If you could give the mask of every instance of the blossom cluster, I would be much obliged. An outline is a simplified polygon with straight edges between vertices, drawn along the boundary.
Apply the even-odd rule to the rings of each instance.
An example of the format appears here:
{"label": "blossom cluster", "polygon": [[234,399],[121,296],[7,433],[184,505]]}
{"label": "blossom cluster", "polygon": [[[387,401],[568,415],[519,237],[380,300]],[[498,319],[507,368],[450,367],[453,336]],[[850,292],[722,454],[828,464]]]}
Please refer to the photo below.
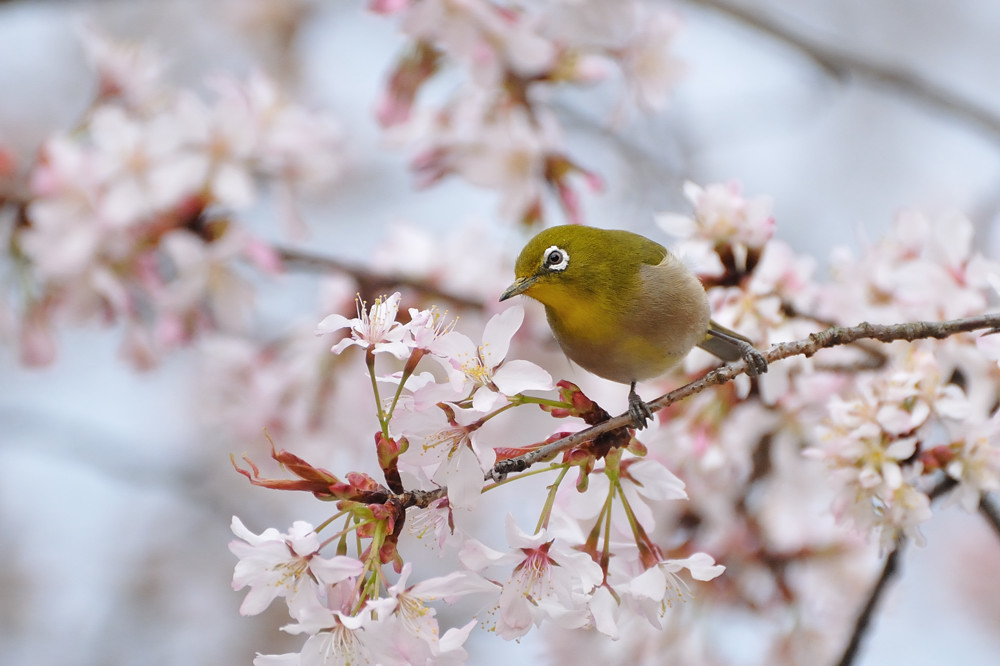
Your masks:
{"label": "blossom cluster", "polygon": [[[545,632],[561,659],[584,659],[607,651],[608,639],[624,654],[646,654],[642,663],[660,663],[669,654],[688,662],[725,662],[706,626],[689,619],[737,612],[773,617],[778,627],[759,656],[762,663],[795,663],[805,656],[834,655],[838,647],[830,627],[848,627],[853,606],[869,582],[872,547],[896,548],[902,536],[920,541],[919,526],[940,502],[975,510],[983,494],[1000,488],[1000,437],[995,409],[1000,372],[989,338],[964,334],[936,343],[867,344],[825,350],[813,358],[789,358],[752,383],[744,380],[675,404],[660,412],[641,442],[630,431],[586,441],[564,451],[559,457],[510,478],[496,477],[496,464],[599,422],[608,414],[577,386],[513,355],[516,351],[546,347],[544,329],[523,328],[524,312],[516,305],[485,321],[480,343],[460,331],[438,310],[401,307],[401,294],[358,304],[354,318],[334,313],[320,323],[320,333],[341,335],[332,351],[346,357],[348,350],[363,349],[379,429],[374,452],[386,481],[351,472],[345,479],[279,450],[271,454],[298,478],[286,480],[264,478],[253,464],[242,471],[257,486],[304,490],[336,503],[342,529],[324,543],[344,543],[349,531],[373,542],[354,556],[366,572],[353,577],[350,602],[336,601],[343,617],[331,620],[336,583],[319,583],[311,596],[327,609],[324,623],[302,624],[302,611],[290,602],[289,631],[308,634],[307,647],[333,632],[353,632],[348,643],[386,635],[376,625],[395,626],[393,599],[408,579],[393,583],[381,577],[390,564],[408,577],[420,576],[400,532],[427,538],[457,569],[436,599],[479,598],[479,621],[504,639],[515,639],[536,628]],[[991,299],[999,268],[976,253],[960,217],[905,223],[914,213],[904,213],[894,232],[854,261],[838,250],[838,269],[830,282],[818,282],[812,262],[775,237],[775,223],[767,197],[745,197],[737,184],[685,185],[692,215],[663,215],[658,218],[664,230],[682,238],[673,249],[693,266],[707,286],[714,319],[749,336],[760,349],[780,340],[801,338],[833,323],[853,322],[895,302],[902,309],[889,316],[977,315]],[[474,528],[488,515],[488,498],[503,487],[542,473],[552,475],[533,532],[506,516],[506,550],[484,541]],[[920,302],[902,297],[910,285],[893,283],[900,292],[887,297],[885,278],[872,267],[891,261],[899,268],[914,263],[947,279]],[[458,647],[445,656],[435,638],[402,648],[387,657],[374,642],[364,654],[383,663],[403,663],[415,653],[438,663],[464,660]],[[699,376],[714,363],[704,354],[692,352],[684,367],[654,383],[664,391]],[[534,406],[561,420],[541,434],[502,415]],[[448,629],[449,651],[468,637],[469,624]],[[947,229],[958,232],[950,250],[939,245]],[[840,601],[820,608],[812,602],[817,595]],[[310,663],[306,646],[289,663]],[[441,635],[435,620],[432,631],[407,637]],[[679,614],[674,602],[696,610]],[[777,620],[794,615],[794,627]]]}
{"label": "blossom cluster", "polygon": [[273,82],[258,74],[243,81],[218,79],[211,82],[213,97],[206,99],[190,91],[170,89],[162,79],[163,63],[150,50],[112,42],[93,32],[84,33],[84,46],[97,72],[97,97],[74,129],[50,137],[41,148],[38,163],[31,166],[10,241],[18,258],[25,263],[31,282],[20,299],[22,356],[29,364],[45,364],[55,357],[54,326],[59,319],[108,321],[124,324],[123,354],[138,367],[149,367],[165,352],[208,330],[235,331],[244,326],[252,291],[237,265],[243,263],[267,272],[281,270],[278,254],[235,218],[262,198],[262,185],[269,184],[278,200],[290,201],[295,190],[330,181],[341,166],[339,129],[329,116],[304,109],[283,98]]}
{"label": "blossom cluster", "polygon": [[[260,536],[249,533],[235,517],[233,551],[240,559],[234,579],[235,588],[251,587],[241,612],[258,613],[277,596],[284,596],[294,623],[285,630],[309,635],[300,654],[258,657],[257,663],[309,663],[319,649],[341,663],[363,658],[383,663],[446,663],[466,656],[461,647],[473,624],[440,631],[428,601],[477,594],[493,609],[493,628],[502,638],[516,639],[543,622],[572,629],[589,627],[615,638],[625,617],[644,617],[655,627],[672,600],[692,595],[680,572],[687,570],[693,580],[708,581],[724,571],[707,553],[680,550],[684,557],[670,557],[648,537],[655,502],[687,499],[683,483],[659,462],[582,445],[548,470],[556,476],[550,501],[533,533],[521,529],[510,514],[506,521],[507,551],[497,550],[478,539],[471,530],[484,491],[502,484],[483,484],[497,458],[512,452],[485,445],[480,436],[485,424],[510,409],[536,404],[559,418],[574,415],[586,421],[596,408],[573,384],[561,383],[558,397],[546,398],[525,392],[552,392],[552,376],[531,361],[507,358],[512,338],[523,322],[524,309],[515,305],[487,321],[480,344],[459,332],[436,309],[410,309],[405,322],[399,320],[399,292],[367,304],[359,300],[356,318],[331,313],[318,325],[318,333],[348,332],[331,349],[336,355],[356,346],[364,350],[380,426],[373,439],[386,485],[356,471],[342,479],[286,451],[272,450],[272,456],[299,479],[266,479],[248,458],[249,469],[237,468],[254,484],[278,489],[304,490],[337,503],[337,512],[323,527],[343,519],[343,528],[321,541],[312,526],[299,522],[286,535],[270,529]],[[404,586],[413,566],[398,549],[401,530],[406,522],[444,550],[455,553],[462,568],[448,576]],[[593,476],[586,493],[560,486],[573,467],[580,469],[581,480]],[[400,507],[402,495],[441,491],[425,506]],[[350,533],[372,541],[352,558],[343,555]],[[397,583],[387,583],[383,567],[391,564],[401,575]],[[376,373],[382,359],[401,367],[387,374]],[[327,544],[341,554],[330,560],[319,553]],[[633,545],[615,545],[613,560],[608,557],[612,544],[630,538]],[[613,506],[629,519],[612,523]],[[641,454],[636,442],[626,448]]]}
{"label": "blossom cluster", "polygon": [[[592,85],[619,71],[629,97],[642,109],[661,110],[683,68],[671,50],[679,22],[673,12],[647,0],[585,0],[581,2],[528,2],[502,3],[491,0],[371,0],[372,11],[397,16],[408,42],[390,78],[376,115],[382,124],[421,137],[412,166],[425,186],[453,173],[476,185],[500,191],[503,216],[530,224],[543,218],[545,190],[552,192],[571,221],[581,220],[578,196],[569,179],[579,175],[594,189],[601,187],[601,180],[567,155],[552,97],[556,89]],[[417,97],[426,84],[449,65],[459,70],[458,93],[427,112],[415,113]]]}
{"label": "blossom cluster", "polygon": [[[331,512],[326,520],[255,533],[233,517],[234,589],[247,591],[239,611],[254,616],[282,598],[291,619],[285,631],[304,637],[299,653],[257,656],[255,664],[464,663],[476,621],[506,641],[541,631],[559,662],[727,663],[724,625],[741,614],[769,621],[769,630],[741,663],[795,664],[830,661],[870,580],[877,554],[922,539],[920,525],[949,504],[971,511],[1000,486],[1000,335],[957,334],[944,341],[849,345],[775,363],[767,375],[717,387],[663,408],[641,438],[628,428],[574,441],[554,455],[505,477],[502,466],[609,418],[593,396],[624,396],[590,377],[554,378],[549,370],[566,367],[542,322],[494,302],[512,258],[485,248],[476,230],[434,238],[398,228],[373,251],[367,275],[328,281],[323,320],[264,343],[242,335],[253,292],[246,267],[272,274],[282,269],[279,253],[245,224],[259,203],[274,197],[291,232],[301,229],[291,200],[304,189],[327,183],[342,167],[341,134],[330,116],[293,104],[263,75],[209,81],[207,95],[169,87],[158,55],[86,32],[83,46],[97,73],[94,99],[75,127],[50,137],[27,167],[0,144],[0,239],[10,252],[19,292],[0,291],[0,339],[19,337],[23,361],[38,365],[54,359],[57,324],[65,320],[117,323],[124,329],[123,355],[138,367],[150,367],[170,349],[199,339],[205,360],[207,408],[242,440],[270,439],[272,459],[290,478],[269,478],[249,455],[233,466],[257,487],[312,493]],[[671,50],[678,24],[673,12],[650,0],[370,0],[373,12],[395,17],[406,40],[375,114],[393,136],[415,142],[414,169],[422,186],[452,175],[499,192],[504,214],[528,225],[544,219],[546,194],[553,194],[571,222],[583,218],[575,178],[597,190],[602,181],[569,154],[558,115],[558,94],[619,77],[626,97],[643,109],[662,109],[682,69]],[[692,211],[657,215],[659,230],[679,240],[672,247],[702,278],[716,321],[750,338],[759,349],[840,324],[948,319],[981,314],[998,300],[1000,266],[978,253],[969,219],[903,211],[885,238],[863,242],[861,251],[834,250],[829,281],[818,278],[815,262],[779,240],[770,197],[745,195],[736,183],[683,186]],[[639,389],[664,392],[702,376],[719,361],[696,349],[674,372]],[[420,539],[452,564],[446,575],[426,576],[411,539]],[[496,518],[492,498],[518,488],[519,510]],[[434,605],[458,601],[480,608],[454,622]],[[336,450],[364,461],[348,473],[327,471]],[[429,303],[437,295],[462,308],[462,327]],[[373,290],[397,279],[410,284],[380,296]],[[299,13],[311,3],[284,4],[282,11]],[[455,83],[453,94],[440,95],[434,85]]]}

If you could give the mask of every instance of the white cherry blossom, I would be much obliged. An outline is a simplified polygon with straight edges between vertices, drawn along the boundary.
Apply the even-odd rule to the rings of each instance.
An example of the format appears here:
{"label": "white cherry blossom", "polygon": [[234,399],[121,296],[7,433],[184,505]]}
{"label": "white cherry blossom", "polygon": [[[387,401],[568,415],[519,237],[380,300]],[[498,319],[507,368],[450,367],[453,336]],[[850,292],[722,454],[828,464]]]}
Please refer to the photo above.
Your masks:
{"label": "white cherry blossom", "polygon": [[387,352],[400,359],[407,357],[411,348],[405,343],[406,328],[396,320],[401,295],[398,291],[387,297],[378,297],[368,310],[366,304],[358,298],[357,303],[358,317],[349,319],[337,313],[326,316],[317,326],[317,334],[324,334],[336,332],[348,327],[350,335],[342,339],[333,346],[331,352],[339,354],[348,347],[354,345],[370,350],[374,353]]}
{"label": "white cherry blossom", "polygon": [[364,568],[363,562],[344,556],[338,556],[328,559],[318,555],[320,541],[311,524],[296,520],[286,535],[271,527],[258,535],[248,530],[239,518],[233,516],[231,529],[239,539],[230,542],[229,548],[239,559],[233,577],[233,588],[237,591],[247,586],[251,587],[240,608],[241,615],[254,615],[260,613],[277,597],[286,597],[291,609],[311,605],[320,595],[320,586],[333,584],[360,575]]}

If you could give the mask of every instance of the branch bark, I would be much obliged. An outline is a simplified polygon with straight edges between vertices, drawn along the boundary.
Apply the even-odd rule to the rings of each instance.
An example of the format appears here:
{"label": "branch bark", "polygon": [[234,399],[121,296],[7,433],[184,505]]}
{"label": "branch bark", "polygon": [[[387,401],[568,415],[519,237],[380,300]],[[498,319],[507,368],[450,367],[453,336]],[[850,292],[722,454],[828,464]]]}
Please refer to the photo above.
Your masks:
{"label": "branch bark", "polygon": [[989,494],[984,493],[981,497],[979,507],[979,511],[987,521],[992,526],[998,537],[1000,537],[1000,510],[992,499]]}
{"label": "branch bark", "polygon": [[889,584],[899,573],[899,562],[906,540],[898,539],[892,552],[888,554],[882,571],[877,581],[856,620],[849,643],[837,664],[839,666],[851,666],[858,654],[862,639],[866,635],[877,606]]}
{"label": "branch bark", "polygon": [[[858,616],[850,639],[840,660],[837,662],[838,666],[850,666],[858,655],[861,642],[871,625],[871,621],[875,610],[889,582],[899,574],[899,559],[906,542],[904,538],[900,537],[896,539],[894,550],[887,557],[882,572]],[[946,477],[939,482],[928,493],[929,498],[934,501],[954,488],[957,484],[956,480]]]}
{"label": "branch bark", "polygon": [[484,305],[478,300],[446,291],[428,281],[397,274],[382,274],[360,266],[329,257],[287,247],[276,246],[275,249],[283,263],[305,270],[320,272],[334,272],[351,276],[358,282],[359,290],[367,294],[377,294],[398,287],[409,287],[431,298],[441,299],[465,308],[481,310]]}
{"label": "branch bark", "polygon": [[[988,329],[992,332],[1000,331],[1000,312],[962,319],[939,322],[913,322],[889,325],[878,325],[865,322],[851,327],[833,327],[811,335],[806,339],[776,344],[763,354],[769,363],[799,355],[810,357],[821,349],[843,345],[866,339],[888,342],[900,340],[911,341],[928,338],[942,339],[961,332]],[[550,459],[560,453],[592,439],[604,432],[629,426],[633,421],[627,413],[537,448],[529,453],[497,463],[486,477],[498,481],[511,472],[523,471],[537,462]],[[745,362],[739,361],[723,366],[690,383],[647,403],[651,412],[655,412],[683,399],[690,397],[712,386],[723,384],[746,372]]]}

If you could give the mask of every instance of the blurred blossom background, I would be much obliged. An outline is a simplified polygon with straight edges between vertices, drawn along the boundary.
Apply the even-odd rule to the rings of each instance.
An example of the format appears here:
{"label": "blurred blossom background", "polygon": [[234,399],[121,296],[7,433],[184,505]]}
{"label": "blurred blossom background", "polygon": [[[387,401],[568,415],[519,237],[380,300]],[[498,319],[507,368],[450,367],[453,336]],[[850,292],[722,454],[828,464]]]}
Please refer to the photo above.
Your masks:
{"label": "blurred blossom background", "polygon": [[[282,445],[328,469],[379,471],[369,448],[376,425],[360,355],[329,356],[330,339],[314,336],[316,323],[330,312],[352,313],[354,294],[392,290],[394,275],[453,295],[438,306],[461,315],[459,327],[477,340],[527,236],[525,220],[634,229],[668,246],[674,242],[653,221],[658,212],[691,213],[683,184],[739,181],[747,197],[771,197],[777,237],[814,260],[821,277],[836,246],[859,251],[888,231],[903,209],[921,209],[932,220],[962,211],[974,227],[978,252],[1000,259],[1000,87],[998,80],[1000,4],[986,0],[681,1],[644,3],[648,44],[614,62],[588,61],[541,93],[543,137],[525,135],[514,116],[506,128],[462,126],[481,100],[468,82],[487,87],[496,72],[448,67],[426,85],[409,111],[394,75],[421,27],[387,11],[391,3],[336,0],[12,1],[0,2],[0,201],[11,203],[28,191],[57,193],[60,205],[32,211],[39,220],[26,247],[74,310],[42,334],[26,334],[17,295],[23,268],[13,257],[0,257],[0,664],[251,664],[254,654],[296,651],[301,640],[277,631],[288,617],[276,606],[256,618],[237,614],[243,594],[231,590],[230,517],[237,513],[255,533],[300,518],[322,523],[326,510],[311,498],[254,489],[231,467],[229,455],[266,459],[265,427]],[[950,510],[923,525],[927,546],[905,550],[902,568],[856,663],[993,664],[1000,647],[1000,544],[979,516]],[[146,300],[170,313],[149,325],[140,307],[124,306],[112,315],[89,306],[69,266],[107,237],[70,238],[74,230],[56,223],[69,205],[65,179],[113,178],[121,220],[202,178],[191,202],[208,222],[189,233],[155,237],[183,284],[148,277],[149,266],[123,253],[107,264],[143,279]],[[86,130],[108,153],[133,151],[142,137],[212,136],[203,155],[187,151],[163,171],[90,171],[74,166],[73,142],[109,83],[128,82],[131,109],[160,130],[143,134],[136,119],[103,112]],[[535,0],[510,4],[549,15],[553,31],[585,44],[593,24],[626,10],[589,0]],[[535,632],[514,643],[477,630],[467,645],[471,664],[542,663],[551,650]],[[759,663],[760,627],[740,616],[718,630],[733,663]],[[481,531],[501,533],[505,512],[531,515],[510,492]],[[104,273],[98,285],[111,303],[133,303],[122,282]],[[587,390],[621,411],[625,392],[594,380]],[[584,384],[590,380],[545,349],[549,371]],[[0,207],[0,231],[6,247],[19,218],[16,204]],[[519,66],[531,72],[534,43],[514,35]],[[548,156],[546,177],[517,170],[536,151]],[[190,300],[203,289],[216,300],[209,323]],[[545,332],[542,310],[529,304],[526,327]],[[322,366],[340,363],[336,382],[326,381]],[[151,139],[143,154],[174,150]],[[214,237],[212,255],[191,240]],[[818,506],[816,521],[829,521],[829,506]],[[501,148],[509,162],[489,162]],[[466,313],[465,300],[485,305]]]}

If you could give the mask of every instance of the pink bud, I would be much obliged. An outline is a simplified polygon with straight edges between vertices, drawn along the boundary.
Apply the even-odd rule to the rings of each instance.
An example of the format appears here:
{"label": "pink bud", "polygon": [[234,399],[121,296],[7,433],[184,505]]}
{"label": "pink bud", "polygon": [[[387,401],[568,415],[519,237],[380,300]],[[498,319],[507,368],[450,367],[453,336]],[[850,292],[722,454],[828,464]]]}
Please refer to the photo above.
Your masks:
{"label": "pink bud", "polygon": [[371,0],[369,4],[369,9],[375,13],[386,14],[392,14],[403,10],[409,7],[411,0]]}
{"label": "pink bud", "polygon": [[251,262],[267,273],[276,274],[283,272],[284,267],[280,256],[273,247],[261,240],[251,236],[245,240],[244,252]]}

